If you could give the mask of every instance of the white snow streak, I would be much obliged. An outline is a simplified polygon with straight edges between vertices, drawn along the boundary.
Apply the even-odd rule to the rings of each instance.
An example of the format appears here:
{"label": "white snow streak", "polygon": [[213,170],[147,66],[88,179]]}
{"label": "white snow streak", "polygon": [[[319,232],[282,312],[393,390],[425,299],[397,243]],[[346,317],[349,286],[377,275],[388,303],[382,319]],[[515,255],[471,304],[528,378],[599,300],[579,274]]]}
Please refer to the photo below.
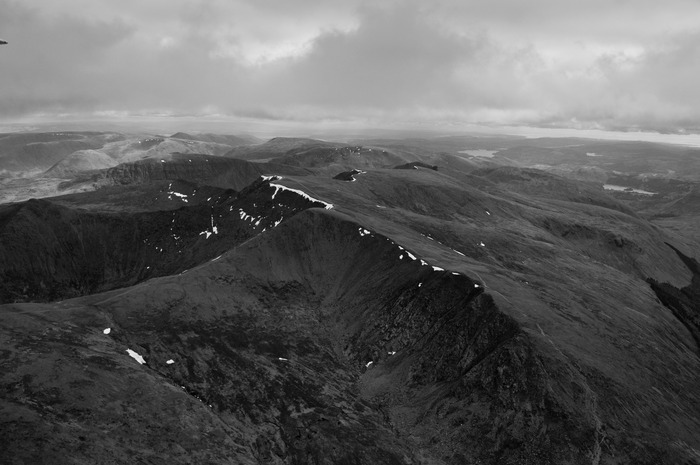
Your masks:
{"label": "white snow streak", "polygon": [[199,235],[206,235],[205,239],[207,239],[213,234],[218,234],[218,227],[214,225],[213,218],[213,214],[211,217],[211,231],[208,229],[199,233]]}
{"label": "white snow streak", "polygon": [[305,198],[310,201],[324,204],[324,209],[332,209],[333,205],[324,201],[314,198],[302,191],[297,189],[293,189],[279,184],[270,183],[270,186],[275,188],[275,191],[272,196],[273,200],[279,191],[284,191],[284,190],[293,192]]}
{"label": "white snow streak", "polygon": [[130,349],[127,349],[126,352],[140,364],[145,364],[146,362],[144,358],[136,352]]}
{"label": "white snow streak", "polygon": [[105,335],[110,334],[111,330],[111,328],[107,328],[103,330],[103,332]]}

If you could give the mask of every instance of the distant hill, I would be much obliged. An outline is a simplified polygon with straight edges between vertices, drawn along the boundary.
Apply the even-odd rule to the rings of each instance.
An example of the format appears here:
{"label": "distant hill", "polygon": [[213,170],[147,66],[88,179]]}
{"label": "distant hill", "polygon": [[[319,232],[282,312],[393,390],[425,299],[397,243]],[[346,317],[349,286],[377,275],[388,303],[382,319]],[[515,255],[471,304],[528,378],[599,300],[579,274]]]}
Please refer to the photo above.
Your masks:
{"label": "distant hill", "polygon": [[106,154],[97,150],[78,150],[65,157],[45,172],[44,176],[51,177],[62,178],[64,179],[85,171],[97,170],[116,166],[117,162]]}
{"label": "distant hill", "polygon": [[34,172],[47,170],[67,156],[77,151],[84,150],[95,150],[101,148],[108,142],[121,139],[121,135],[110,133],[70,132],[60,133],[24,133],[0,135],[0,170],[22,172],[29,171]]}
{"label": "distant hill", "polygon": [[256,137],[247,135],[243,136],[216,134],[207,133],[195,134],[194,135],[182,132],[178,132],[170,136],[170,138],[177,139],[202,141],[203,142],[210,142],[234,147],[244,145],[258,144],[263,141]]}
{"label": "distant hill", "polygon": [[277,137],[258,145],[237,147],[233,149],[226,154],[227,157],[237,158],[247,160],[269,159],[283,156],[289,152],[295,150],[307,150],[321,148],[335,148],[342,147],[343,144],[305,138],[297,138]]}

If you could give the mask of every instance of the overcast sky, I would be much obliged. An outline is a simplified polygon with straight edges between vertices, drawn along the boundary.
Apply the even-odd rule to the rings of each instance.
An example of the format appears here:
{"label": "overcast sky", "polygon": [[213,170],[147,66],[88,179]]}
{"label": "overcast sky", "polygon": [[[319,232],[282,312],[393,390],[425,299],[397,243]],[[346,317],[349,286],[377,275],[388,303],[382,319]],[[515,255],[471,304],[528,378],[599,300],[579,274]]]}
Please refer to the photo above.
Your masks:
{"label": "overcast sky", "polygon": [[35,116],[221,115],[306,122],[331,121],[365,121],[373,125],[400,122],[454,126],[466,122],[499,125],[676,131],[700,131],[700,0],[441,0],[427,1],[297,0],[0,0],[0,37],[10,43],[0,46],[0,118],[7,122]]}

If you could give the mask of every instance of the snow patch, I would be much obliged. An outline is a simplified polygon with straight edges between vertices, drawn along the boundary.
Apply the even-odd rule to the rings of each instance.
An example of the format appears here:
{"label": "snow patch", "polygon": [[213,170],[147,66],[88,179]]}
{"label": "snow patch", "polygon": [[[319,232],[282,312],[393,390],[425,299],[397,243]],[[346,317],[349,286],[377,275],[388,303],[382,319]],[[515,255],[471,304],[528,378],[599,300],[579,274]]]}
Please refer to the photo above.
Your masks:
{"label": "snow patch", "polygon": [[103,332],[105,335],[110,334],[111,330],[111,328],[107,328],[103,330]]}
{"label": "snow patch", "polygon": [[482,242],[481,241],[478,245],[482,247],[485,247],[485,244]]}
{"label": "snow patch", "polygon": [[127,349],[126,352],[134,359],[140,364],[145,364],[146,362],[144,358],[136,352],[130,349]]}
{"label": "snow patch", "polygon": [[279,357],[278,356],[278,360],[281,361],[288,361],[288,359],[287,358]]}
{"label": "snow patch", "polygon": [[392,356],[396,354],[396,351],[391,351],[387,352],[388,355]]}
{"label": "snow patch", "polygon": [[247,220],[248,218],[252,218],[251,216],[246,213],[243,209],[239,209],[239,215],[241,220]]}
{"label": "snow patch", "polygon": [[175,363],[176,362],[172,359],[170,359],[166,361],[166,364],[170,365]]}
{"label": "snow patch", "polygon": [[436,266],[432,266],[433,270],[436,271],[444,271],[444,269],[440,267]]}
{"label": "snow patch", "polygon": [[367,369],[368,368],[374,363],[373,361],[369,361],[366,365]]}
{"label": "snow patch", "polygon": [[323,204],[325,209],[332,209],[333,205],[324,201],[314,198],[302,191],[297,189],[293,189],[279,184],[270,183],[270,186],[275,188],[275,191],[272,196],[273,200],[279,191],[284,191],[284,190],[293,192],[305,198],[310,201],[319,203]]}
{"label": "snow patch", "polygon": [[170,191],[166,194],[168,194],[168,199],[171,200],[173,195],[180,198],[183,202],[188,203],[188,197],[186,194],[182,194],[174,191]]}
{"label": "snow patch", "polygon": [[211,215],[211,230],[208,229],[199,233],[199,235],[205,235],[205,239],[207,239],[213,234],[218,234],[218,227],[214,225],[213,219],[213,215]]}

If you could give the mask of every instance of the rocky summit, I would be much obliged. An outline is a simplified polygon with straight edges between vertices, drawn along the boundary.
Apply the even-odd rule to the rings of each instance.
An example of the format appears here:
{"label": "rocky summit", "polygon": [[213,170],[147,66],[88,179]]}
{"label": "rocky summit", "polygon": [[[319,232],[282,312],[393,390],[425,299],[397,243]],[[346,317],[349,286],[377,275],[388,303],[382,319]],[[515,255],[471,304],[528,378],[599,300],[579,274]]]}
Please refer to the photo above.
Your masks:
{"label": "rocky summit", "polygon": [[[108,132],[0,136],[11,179],[0,179],[0,331],[0,464],[409,464],[413,465],[512,464],[700,464],[700,279],[697,193],[700,174],[691,162],[699,154],[652,144],[556,139],[438,137],[434,139],[369,139],[335,142],[282,137],[267,141],[215,134],[133,135]],[[642,162],[659,151],[665,166]],[[688,167],[679,177],[671,167]]]}

